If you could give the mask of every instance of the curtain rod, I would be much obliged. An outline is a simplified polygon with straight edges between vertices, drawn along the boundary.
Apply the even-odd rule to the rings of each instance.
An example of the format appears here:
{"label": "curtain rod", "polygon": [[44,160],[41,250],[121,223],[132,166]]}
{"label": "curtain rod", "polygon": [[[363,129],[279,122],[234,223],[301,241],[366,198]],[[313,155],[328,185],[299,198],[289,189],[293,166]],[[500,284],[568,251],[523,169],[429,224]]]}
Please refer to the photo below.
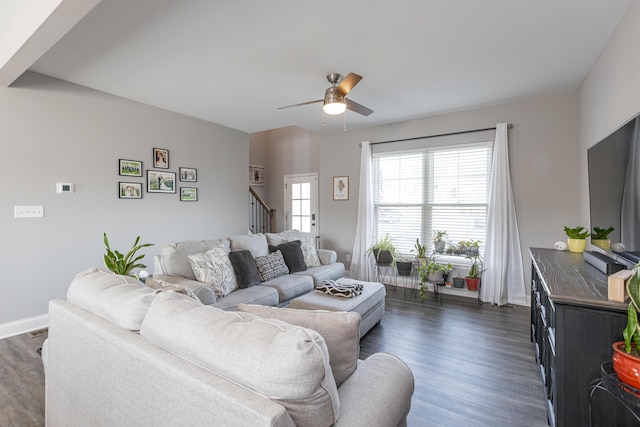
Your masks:
{"label": "curtain rod", "polygon": [[[425,139],[439,137],[450,136],[471,133],[479,132],[484,131],[495,130],[496,128],[495,126],[493,127],[471,130],[460,131],[440,134],[431,135],[425,136],[394,140],[383,141],[375,142],[371,142],[370,145],[384,144],[387,143],[400,142],[416,140],[421,139]],[[513,128],[513,124],[508,124],[507,127],[509,129]]]}

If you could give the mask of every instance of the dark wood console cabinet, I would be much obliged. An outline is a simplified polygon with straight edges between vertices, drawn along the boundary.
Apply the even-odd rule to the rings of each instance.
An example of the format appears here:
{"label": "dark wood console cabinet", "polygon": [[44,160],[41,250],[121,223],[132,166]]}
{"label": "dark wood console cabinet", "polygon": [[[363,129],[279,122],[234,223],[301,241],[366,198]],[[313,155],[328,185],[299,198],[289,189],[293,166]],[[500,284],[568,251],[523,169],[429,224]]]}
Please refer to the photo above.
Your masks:
{"label": "dark wood console cabinet", "polygon": [[[588,391],[590,382],[601,377],[601,363],[611,359],[613,342],[622,341],[622,332],[626,324],[626,312],[627,304],[609,301],[607,297],[607,276],[583,260],[582,254],[546,249],[530,248],[532,263],[531,308],[531,338],[535,346],[536,360],[539,364],[547,400],[549,425],[554,426],[590,426]],[[610,426],[627,425],[625,415],[617,412],[615,408],[605,408],[606,413],[611,413]]]}

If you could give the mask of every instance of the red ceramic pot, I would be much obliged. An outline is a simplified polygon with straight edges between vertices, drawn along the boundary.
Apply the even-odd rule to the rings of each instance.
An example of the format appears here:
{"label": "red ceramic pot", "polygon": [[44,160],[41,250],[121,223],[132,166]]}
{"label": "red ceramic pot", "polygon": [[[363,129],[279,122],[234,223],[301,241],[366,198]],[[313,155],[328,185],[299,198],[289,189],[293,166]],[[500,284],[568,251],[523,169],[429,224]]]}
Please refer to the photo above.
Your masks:
{"label": "red ceramic pot", "polygon": [[468,277],[465,277],[466,282],[468,290],[473,291],[478,291],[479,287],[480,279],[478,278],[473,279]]}
{"label": "red ceramic pot", "polygon": [[631,354],[626,353],[624,346],[624,342],[620,341],[615,343],[612,345],[614,352],[612,358],[612,365],[614,370],[620,381],[636,389],[640,389],[640,358],[637,357]]}

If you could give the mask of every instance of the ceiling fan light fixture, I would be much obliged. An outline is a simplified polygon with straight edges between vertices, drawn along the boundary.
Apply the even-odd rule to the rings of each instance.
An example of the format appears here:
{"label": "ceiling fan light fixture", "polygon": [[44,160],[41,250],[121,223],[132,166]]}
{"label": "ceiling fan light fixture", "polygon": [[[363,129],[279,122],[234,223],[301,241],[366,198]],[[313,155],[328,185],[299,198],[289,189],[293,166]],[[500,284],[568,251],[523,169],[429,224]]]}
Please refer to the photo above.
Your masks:
{"label": "ceiling fan light fixture", "polygon": [[336,91],[336,87],[332,87],[326,90],[324,99],[323,104],[323,109],[326,114],[331,115],[336,115],[341,114],[345,112],[347,107],[343,96],[339,95]]}

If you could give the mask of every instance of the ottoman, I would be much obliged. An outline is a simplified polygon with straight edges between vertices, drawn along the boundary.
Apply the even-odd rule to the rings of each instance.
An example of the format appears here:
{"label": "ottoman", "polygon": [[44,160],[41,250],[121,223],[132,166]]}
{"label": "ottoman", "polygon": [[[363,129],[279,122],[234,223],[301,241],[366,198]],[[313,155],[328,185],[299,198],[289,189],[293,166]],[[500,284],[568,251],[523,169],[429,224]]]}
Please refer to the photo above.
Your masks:
{"label": "ottoman", "polygon": [[386,290],[383,284],[375,282],[368,282],[358,281],[346,278],[342,278],[336,282],[346,284],[358,283],[363,285],[363,293],[355,297],[349,298],[328,295],[322,292],[314,291],[290,300],[289,307],[297,309],[320,310],[356,312],[360,314],[362,319],[359,332],[361,338],[374,326],[382,319],[385,309],[385,302]]}

